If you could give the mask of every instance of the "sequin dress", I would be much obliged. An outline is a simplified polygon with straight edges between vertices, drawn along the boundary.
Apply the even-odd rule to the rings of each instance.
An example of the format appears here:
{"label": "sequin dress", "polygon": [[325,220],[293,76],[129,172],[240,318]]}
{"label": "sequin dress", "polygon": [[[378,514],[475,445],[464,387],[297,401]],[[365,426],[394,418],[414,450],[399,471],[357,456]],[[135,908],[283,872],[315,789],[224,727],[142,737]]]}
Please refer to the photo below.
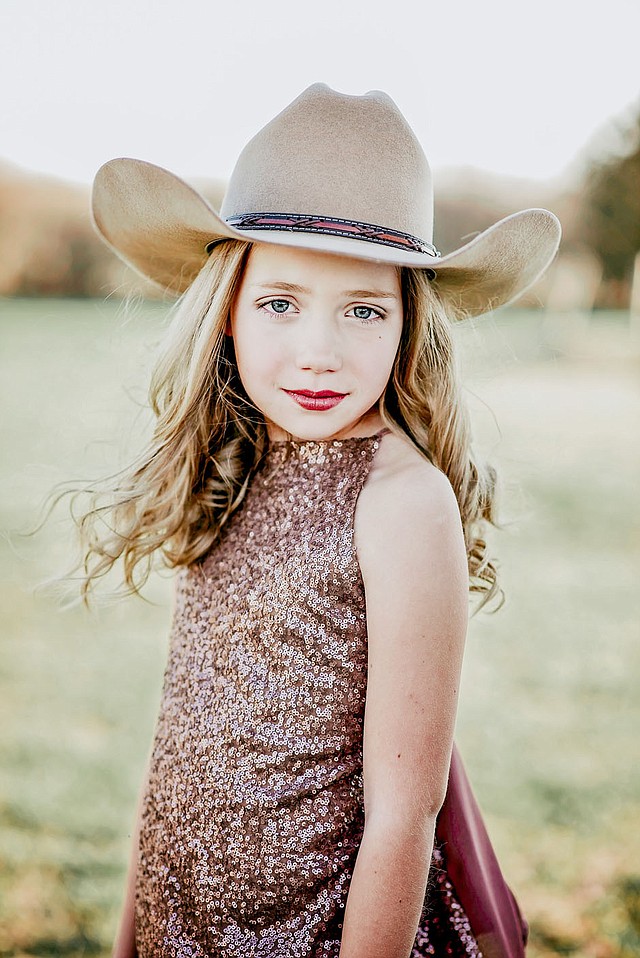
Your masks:
{"label": "sequin dress", "polygon": [[[338,958],[347,895],[364,826],[362,748],[367,669],[367,641],[364,588],[354,548],[354,508],[381,439],[385,429],[373,436],[315,442],[291,440],[270,444],[240,506],[224,528],[223,537],[201,563],[180,570],[176,578],[176,601],[160,708],[142,811],[136,894],[136,945],[142,958]],[[437,848],[411,958],[430,955],[482,958],[465,914],[448,880],[445,861]]]}

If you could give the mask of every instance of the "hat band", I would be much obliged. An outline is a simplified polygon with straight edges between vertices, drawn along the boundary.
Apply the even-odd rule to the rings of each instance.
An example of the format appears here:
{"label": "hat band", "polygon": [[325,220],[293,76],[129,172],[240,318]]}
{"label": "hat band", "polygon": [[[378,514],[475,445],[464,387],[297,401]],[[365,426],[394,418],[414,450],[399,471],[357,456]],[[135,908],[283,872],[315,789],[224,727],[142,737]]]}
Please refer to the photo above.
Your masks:
{"label": "hat band", "polygon": [[224,222],[239,230],[282,230],[315,233],[358,239],[364,241],[427,254],[435,258],[441,255],[435,246],[413,235],[367,223],[332,217],[315,217],[303,214],[261,213],[247,213],[226,218]]}

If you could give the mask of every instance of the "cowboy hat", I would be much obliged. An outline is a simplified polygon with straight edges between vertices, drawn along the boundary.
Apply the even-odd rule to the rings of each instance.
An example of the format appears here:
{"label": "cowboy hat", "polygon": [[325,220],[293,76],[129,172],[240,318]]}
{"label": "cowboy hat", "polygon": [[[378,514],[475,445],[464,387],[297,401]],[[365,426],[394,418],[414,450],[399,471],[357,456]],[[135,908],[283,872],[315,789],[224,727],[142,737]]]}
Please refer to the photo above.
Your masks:
{"label": "cowboy hat", "polygon": [[433,188],[430,168],[420,144],[392,98],[377,90],[362,96],[343,95],[318,82],[308,88],[252,138],[240,154],[218,213],[196,189],[165,169],[137,159],[117,158],[102,165],[93,182],[92,205],[94,223],[102,238],[126,263],[164,289],[179,295],[187,289],[218,242],[231,239],[299,247],[396,265],[426,268],[443,298],[464,315],[477,315],[507,303],[530,287],[551,263],[560,242],[561,228],[556,216],[545,209],[529,209],[507,216],[453,252],[442,256],[433,245]]}

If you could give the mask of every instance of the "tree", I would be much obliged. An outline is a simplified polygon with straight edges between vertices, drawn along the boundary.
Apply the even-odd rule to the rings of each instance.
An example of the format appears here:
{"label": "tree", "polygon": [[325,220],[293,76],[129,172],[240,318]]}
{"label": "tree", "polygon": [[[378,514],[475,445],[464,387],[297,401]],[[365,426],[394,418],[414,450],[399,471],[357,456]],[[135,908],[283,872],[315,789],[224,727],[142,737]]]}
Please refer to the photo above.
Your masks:
{"label": "tree", "polygon": [[636,107],[632,120],[627,124],[618,124],[619,149],[613,154],[592,163],[586,174],[579,218],[578,233],[583,243],[599,258],[603,268],[603,283],[619,287],[622,283],[628,296],[636,254],[640,251],[640,107]]}

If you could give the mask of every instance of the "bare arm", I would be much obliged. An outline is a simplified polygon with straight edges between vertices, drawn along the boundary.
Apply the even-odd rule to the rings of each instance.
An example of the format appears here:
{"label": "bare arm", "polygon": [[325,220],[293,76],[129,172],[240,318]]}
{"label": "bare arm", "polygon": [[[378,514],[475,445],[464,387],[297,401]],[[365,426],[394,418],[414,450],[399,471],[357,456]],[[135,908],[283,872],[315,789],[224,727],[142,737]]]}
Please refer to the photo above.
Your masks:
{"label": "bare arm", "polygon": [[385,470],[361,492],[356,527],[359,559],[366,591],[369,663],[363,749],[365,826],[345,909],[340,958],[408,958],[416,935],[428,878],[436,817],[444,799],[454,732],[457,698],[468,615],[468,579],[466,551],[457,504],[448,480],[430,464],[414,458],[413,449],[403,468]]}
{"label": "bare arm", "polygon": [[428,878],[435,822],[428,828],[422,823],[397,822],[385,824],[381,821],[374,824],[369,820],[360,846],[347,900],[340,953],[341,958],[409,958],[418,926]]}

